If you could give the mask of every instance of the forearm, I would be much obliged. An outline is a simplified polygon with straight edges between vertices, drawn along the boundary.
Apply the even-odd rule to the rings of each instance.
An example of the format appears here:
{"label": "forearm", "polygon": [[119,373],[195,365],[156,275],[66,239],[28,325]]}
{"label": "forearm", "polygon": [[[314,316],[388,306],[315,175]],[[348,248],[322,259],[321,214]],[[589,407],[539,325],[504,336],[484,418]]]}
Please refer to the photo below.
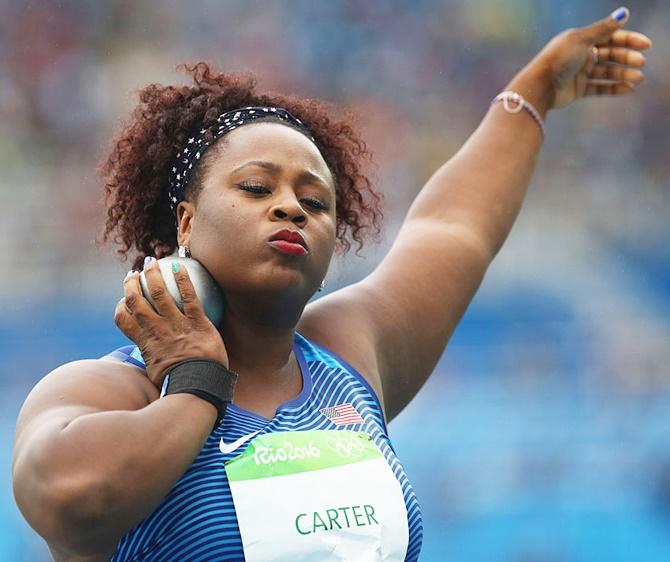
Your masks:
{"label": "forearm", "polygon": [[[435,220],[466,229],[479,240],[492,259],[504,242],[517,216],[526,193],[542,141],[541,132],[536,122],[525,111],[510,115],[499,103],[492,106],[478,128],[458,153],[437,171],[418,195],[409,212],[406,220],[408,224],[417,220]],[[526,67],[505,89],[517,91],[534,106],[544,118],[550,103],[550,85],[540,69]]]}
{"label": "forearm", "polygon": [[37,531],[52,534],[55,542],[83,551],[90,545],[97,548],[111,540],[116,540],[151,512],[193,462],[211,431],[218,412],[211,404],[190,394],[176,394],[157,400],[138,411],[114,411],[93,413],[78,417],[59,431],[52,430],[35,433],[36,442],[27,449],[31,458],[25,460],[35,468],[25,472],[33,482],[30,486],[22,485],[44,501],[24,502],[52,511],[44,528]]}

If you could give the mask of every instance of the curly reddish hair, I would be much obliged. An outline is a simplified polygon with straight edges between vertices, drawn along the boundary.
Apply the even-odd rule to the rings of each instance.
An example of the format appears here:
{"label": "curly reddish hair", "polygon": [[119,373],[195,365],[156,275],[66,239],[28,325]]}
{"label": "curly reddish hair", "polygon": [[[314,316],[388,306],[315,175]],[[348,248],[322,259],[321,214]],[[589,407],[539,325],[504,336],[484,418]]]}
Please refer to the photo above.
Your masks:
{"label": "curly reddish hair", "polygon": [[[130,122],[123,126],[114,140],[111,152],[102,163],[100,172],[105,182],[107,217],[101,243],[112,241],[118,245],[117,253],[125,260],[132,249],[137,251],[132,267],[139,269],[145,257],[151,255],[159,258],[173,253],[177,245],[177,234],[168,199],[168,174],[176,155],[182,148],[190,132],[196,128],[212,126],[219,115],[229,110],[247,106],[279,106],[285,108],[307,126],[334,177],[336,186],[336,233],[338,248],[348,252],[353,240],[360,250],[369,233],[377,240],[381,230],[381,195],[375,191],[362,169],[362,164],[371,160],[367,146],[351,126],[352,117],[337,118],[323,101],[256,92],[256,79],[251,75],[238,75],[219,72],[203,61],[191,65],[179,65],[193,78],[193,85],[182,86],[151,84],[139,91],[139,103],[132,113]],[[216,151],[209,151],[204,156],[190,182],[186,193],[187,199],[197,197],[207,165],[207,156]]]}

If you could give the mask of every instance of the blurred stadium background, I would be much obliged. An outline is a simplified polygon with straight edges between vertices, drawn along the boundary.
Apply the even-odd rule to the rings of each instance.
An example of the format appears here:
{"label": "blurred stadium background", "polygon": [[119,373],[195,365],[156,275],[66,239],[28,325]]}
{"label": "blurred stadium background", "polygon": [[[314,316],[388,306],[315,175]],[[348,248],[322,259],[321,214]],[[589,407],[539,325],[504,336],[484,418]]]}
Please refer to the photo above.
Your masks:
{"label": "blurred stadium background", "polygon": [[[426,388],[389,427],[422,503],[426,530],[422,561],[670,561],[670,147],[668,132],[670,121],[670,4],[665,0],[631,1],[631,27],[647,33],[655,42],[646,70],[648,80],[634,97],[585,101],[548,117],[548,136],[524,211]],[[378,163],[377,182],[386,195],[385,243],[338,262],[329,274],[328,291],[360,278],[373,268],[388,247],[413,197],[434,169],[457,150],[485,113],[489,101],[555,32],[605,16],[618,5],[610,0],[431,0],[169,1],[129,0],[50,2],[0,0],[0,188],[6,209],[0,222],[4,266],[0,281],[0,351],[4,365],[0,383],[0,560],[35,562],[50,559],[44,544],[22,519],[12,497],[10,479],[11,446],[16,415],[30,388],[47,372],[66,361],[102,355],[126,342],[111,320],[127,264],[118,263],[111,250],[93,244],[104,217],[96,165],[109,147],[112,133],[136,101],[133,90],[148,83],[183,80],[174,70],[177,63],[207,59],[228,70],[256,72],[263,87],[324,98],[354,110]]]}

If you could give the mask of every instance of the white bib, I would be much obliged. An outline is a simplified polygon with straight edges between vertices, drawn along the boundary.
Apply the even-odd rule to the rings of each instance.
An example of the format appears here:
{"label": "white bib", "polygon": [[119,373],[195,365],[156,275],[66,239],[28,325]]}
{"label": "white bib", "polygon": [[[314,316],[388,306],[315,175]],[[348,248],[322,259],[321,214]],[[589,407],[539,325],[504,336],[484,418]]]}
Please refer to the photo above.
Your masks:
{"label": "white bib", "polygon": [[404,561],[409,539],[406,507],[400,485],[378,447],[366,432],[315,430],[272,433],[256,437],[241,455],[225,464],[247,562],[285,561],[296,562],[321,560],[336,561]]}

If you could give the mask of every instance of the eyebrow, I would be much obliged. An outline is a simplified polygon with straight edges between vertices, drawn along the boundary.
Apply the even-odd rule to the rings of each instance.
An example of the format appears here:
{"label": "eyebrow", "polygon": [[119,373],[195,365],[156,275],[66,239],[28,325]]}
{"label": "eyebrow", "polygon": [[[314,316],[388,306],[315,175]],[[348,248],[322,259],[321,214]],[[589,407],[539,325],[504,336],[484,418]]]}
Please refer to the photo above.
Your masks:
{"label": "eyebrow", "polygon": [[[234,169],[231,174],[234,174],[242,170],[247,167],[256,166],[267,170],[275,174],[281,172],[281,166],[271,162],[257,160],[250,161]],[[323,185],[329,189],[328,183],[320,176],[308,170],[303,170],[298,176],[299,181],[306,182],[318,183]]]}

